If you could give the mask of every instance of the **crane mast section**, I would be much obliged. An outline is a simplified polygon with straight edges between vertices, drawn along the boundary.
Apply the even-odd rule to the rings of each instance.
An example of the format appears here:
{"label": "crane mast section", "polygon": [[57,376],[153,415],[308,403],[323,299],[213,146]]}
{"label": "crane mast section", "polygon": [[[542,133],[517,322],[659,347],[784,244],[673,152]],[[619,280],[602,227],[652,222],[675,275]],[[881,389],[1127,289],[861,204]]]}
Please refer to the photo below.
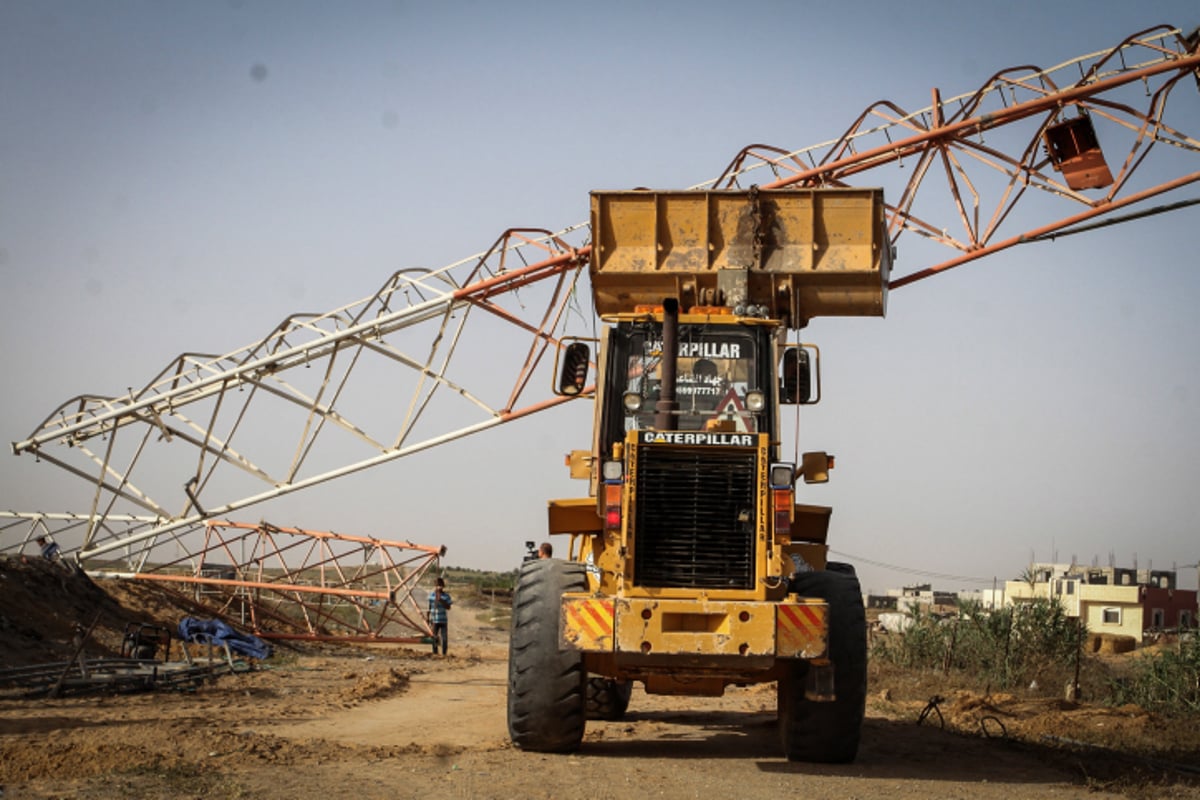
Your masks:
{"label": "crane mast section", "polygon": [[[912,112],[891,101],[879,101],[866,108],[838,138],[795,151],[757,143],[741,150],[719,177],[700,186],[728,189],[756,184],[764,188],[840,186],[869,177],[872,184],[884,186],[890,199],[886,214],[893,248],[908,233],[956,251],[945,260],[891,280],[892,290],[1014,246],[1072,232],[1098,219],[1114,222],[1192,205],[1197,201],[1143,210],[1149,201],[1200,181],[1200,135],[1195,134],[1197,89],[1200,85],[1200,31],[1186,36],[1171,26],[1159,26],[1131,35],[1111,49],[1082,56],[1047,69],[1021,65],[997,72],[975,91],[946,99],[934,88],[932,105]],[[1043,222],[1029,229],[1017,228],[1017,204],[1039,204],[1033,212]]]}
{"label": "crane mast section", "polygon": [[[1071,232],[1083,222],[1119,222],[1118,209],[1141,214],[1148,200],[1199,181],[1200,136],[1191,132],[1200,70],[1199,36],[1159,25],[1127,37],[1115,46],[1044,69],[1025,65],[997,72],[975,91],[943,99],[935,89],[932,104],[913,113],[888,100],[869,105],[837,138],[798,151],[754,143],[741,150],[719,177],[688,192],[604,192],[633,226],[645,240],[596,224],[581,224],[557,231],[512,228],[483,253],[435,270],[402,270],[365,300],[327,313],[289,317],[251,345],[224,355],[185,352],[143,385],[121,396],[82,395],[62,404],[11,450],[37,457],[92,486],[80,515],[68,515],[65,549],[97,554],[124,547],[132,551],[178,540],[210,518],[396,459],[569,401],[571,397],[527,399],[535,367],[562,349],[575,281],[588,268],[599,314],[642,318],[665,297],[679,297],[683,312],[726,323],[713,309],[742,310],[741,324],[802,326],[816,316],[884,314],[889,290],[1022,243]],[[467,365],[473,347],[491,352],[496,334],[465,323],[476,309],[522,336],[509,388],[484,386]],[[863,179],[884,188],[889,201],[869,224],[829,225],[832,190]],[[952,249],[947,259],[906,275],[892,273],[892,258],[905,233]],[[757,183],[762,220],[742,232],[725,191],[744,192]],[[1018,228],[1017,202],[1049,197],[1032,211],[1038,224]],[[382,414],[373,402],[384,374],[398,377]],[[805,233],[804,203],[827,221]],[[1079,119],[1095,127],[1095,143],[1074,134]],[[268,442],[257,434],[265,417],[277,432]],[[592,395],[593,386],[579,386],[575,397]],[[20,547],[0,536],[0,551]],[[48,525],[44,514],[23,516]]]}

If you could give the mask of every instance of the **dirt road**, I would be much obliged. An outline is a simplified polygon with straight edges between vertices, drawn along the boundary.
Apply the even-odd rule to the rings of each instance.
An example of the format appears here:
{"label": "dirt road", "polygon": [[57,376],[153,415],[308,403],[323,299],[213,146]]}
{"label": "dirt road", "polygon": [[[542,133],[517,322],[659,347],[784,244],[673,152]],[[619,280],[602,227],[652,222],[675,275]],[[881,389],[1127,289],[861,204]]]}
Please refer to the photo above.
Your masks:
{"label": "dirt road", "polygon": [[[19,798],[365,798],[446,797],[491,798],[704,798],[726,796],[884,799],[929,798],[1200,798],[1200,789],[1181,780],[1151,785],[1128,773],[1131,762],[1081,757],[1045,746],[968,733],[954,733],[915,723],[921,705],[891,699],[874,686],[859,760],[848,767],[789,763],[778,755],[771,687],[735,689],[717,700],[652,697],[636,691],[625,721],[590,723],[581,751],[570,755],[541,755],[516,751],[507,741],[505,722],[506,645],[504,632],[479,621],[466,609],[456,610],[451,655],[443,660],[419,649],[385,648],[281,654],[258,672],[225,677],[192,691],[40,700],[0,697],[0,777],[4,800]],[[1013,730],[1020,722],[1016,709],[957,702],[959,714],[998,712]],[[1145,713],[1078,718],[1070,724],[1145,725]]]}

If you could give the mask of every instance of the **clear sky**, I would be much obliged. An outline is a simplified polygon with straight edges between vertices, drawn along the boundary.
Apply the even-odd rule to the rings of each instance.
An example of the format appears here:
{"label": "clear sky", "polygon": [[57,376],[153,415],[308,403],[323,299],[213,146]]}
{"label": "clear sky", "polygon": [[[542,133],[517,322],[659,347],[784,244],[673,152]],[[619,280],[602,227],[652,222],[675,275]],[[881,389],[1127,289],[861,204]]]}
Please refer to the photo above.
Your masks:
{"label": "clear sky", "polygon": [[[224,352],[252,342],[293,311],[324,311],[368,295],[399,267],[444,265],[486,248],[508,227],[559,228],[586,220],[588,190],[635,187],[684,188],[715,176],[741,147],[757,141],[795,149],[839,136],[866,105],[886,97],[912,109],[925,106],[935,85],[947,96],[969,91],[1005,66],[1056,64],[1162,22],[1190,29],[1200,23],[1195,0],[1163,2],[658,2],[223,2],[0,0],[0,376],[0,439],[21,440],[60,403],[81,393],[115,394],[144,383],[180,351]],[[804,336],[822,346],[825,399],[804,418],[805,447],[837,454],[832,483],[803,491],[803,501],[835,506],[830,544],[875,591],[925,580],[920,573],[1005,580],[1034,559],[1169,567],[1200,562],[1200,356],[1200,276],[1195,256],[1200,210],[1195,208],[1049,244],[1021,248],[892,293],[887,319],[816,320]],[[562,453],[589,445],[590,416],[586,401],[250,510],[249,519],[447,545],[451,565],[511,569],[527,539],[543,539],[546,499],[583,492],[562,467]],[[29,457],[0,456],[0,507],[23,511],[84,511],[88,497],[84,484]],[[901,247],[897,266],[907,273],[947,256]],[[933,578],[939,589],[980,587],[959,578]]]}

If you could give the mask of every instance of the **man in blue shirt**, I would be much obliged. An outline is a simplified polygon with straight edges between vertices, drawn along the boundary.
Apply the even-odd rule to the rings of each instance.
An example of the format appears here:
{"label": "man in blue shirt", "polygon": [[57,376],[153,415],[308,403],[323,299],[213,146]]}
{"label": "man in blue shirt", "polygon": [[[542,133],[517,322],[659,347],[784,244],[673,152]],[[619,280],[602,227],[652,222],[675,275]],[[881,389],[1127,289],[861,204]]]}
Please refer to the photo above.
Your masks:
{"label": "man in blue shirt", "polygon": [[441,641],[442,655],[446,654],[448,643],[448,611],[451,607],[453,602],[449,593],[445,591],[444,580],[439,577],[436,581],[434,590],[429,595],[429,604],[428,619],[433,629],[433,654],[438,653],[438,642]]}

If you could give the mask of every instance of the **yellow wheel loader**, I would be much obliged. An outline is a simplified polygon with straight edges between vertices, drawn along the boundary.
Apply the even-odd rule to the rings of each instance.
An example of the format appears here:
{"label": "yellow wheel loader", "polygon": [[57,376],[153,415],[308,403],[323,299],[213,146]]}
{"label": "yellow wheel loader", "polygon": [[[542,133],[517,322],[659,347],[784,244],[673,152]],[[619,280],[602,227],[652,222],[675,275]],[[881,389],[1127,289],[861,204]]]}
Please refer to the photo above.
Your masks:
{"label": "yellow wheel loader", "polygon": [[589,268],[595,308],[605,325],[598,342],[564,341],[556,371],[559,394],[583,394],[595,367],[595,417],[591,447],[569,455],[572,476],[590,481],[588,496],[549,501],[549,533],[571,537],[566,558],[524,561],[515,592],[509,663],[508,722],[512,742],[528,751],[567,752],[580,746],[587,719],[620,719],[636,681],[649,693],[719,697],[728,686],[776,682],[782,750],[790,760],[846,763],[857,755],[866,691],[866,631],[861,589],[851,566],[826,561],[830,508],[796,502],[795,484],[825,482],[834,459],[822,451],[787,460],[781,445],[781,407],[819,401],[819,351],[787,337],[818,315],[883,316],[891,261],[881,190],[840,189],[593,192],[591,196],[592,249]]}

